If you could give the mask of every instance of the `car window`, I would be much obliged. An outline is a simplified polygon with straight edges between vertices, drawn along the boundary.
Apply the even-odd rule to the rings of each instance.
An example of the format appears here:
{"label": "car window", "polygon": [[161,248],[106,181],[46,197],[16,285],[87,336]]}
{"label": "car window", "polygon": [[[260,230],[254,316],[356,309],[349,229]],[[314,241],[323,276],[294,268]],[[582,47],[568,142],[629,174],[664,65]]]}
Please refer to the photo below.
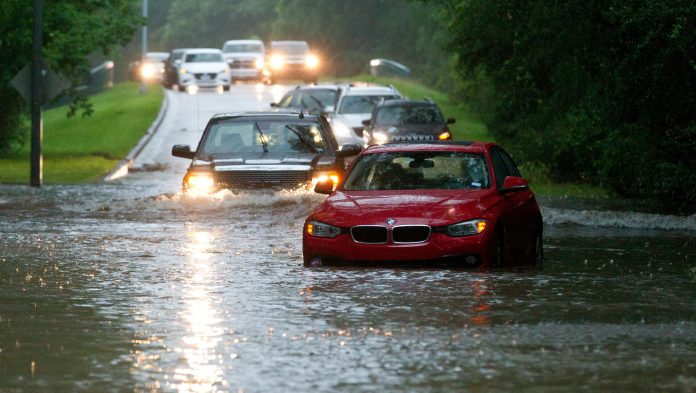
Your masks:
{"label": "car window", "polygon": [[298,102],[296,106],[302,108],[323,110],[325,107],[334,105],[336,94],[336,92],[332,90],[313,90],[309,91],[303,91],[298,93]]}
{"label": "car window", "polygon": [[502,188],[504,181],[505,177],[510,176],[518,176],[519,172],[516,174],[507,166],[503,157],[503,154],[500,149],[495,148],[491,150],[491,158],[494,170],[495,177],[498,188]]}
{"label": "car window", "polygon": [[292,94],[288,94],[285,96],[279,101],[278,106],[281,107],[290,107],[291,105],[292,99],[293,101],[294,95]]}
{"label": "car window", "polygon": [[245,119],[236,121],[222,122],[214,125],[208,130],[201,154],[202,157],[223,157],[243,153],[256,153],[263,152],[263,141],[267,143],[268,153],[323,153],[326,149],[323,130],[321,124],[317,122],[311,122],[256,119]]}
{"label": "car window", "polygon": [[435,106],[429,105],[414,105],[396,106],[390,105],[379,108],[376,116],[375,123],[381,125],[404,125],[427,124],[443,124],[444,120],[440,111]]}
{"label": "car window", "polygon": [[189,63],[202,62],[223,62],[222,54],[217,53],[190,53],[185,56],[185,62]]}
{"label": "car window", "polygon": [[361,156],[346,179],[343,189],[348,190],[389,190],[432,189],[478,189],[490,187],[488,172],[484,156],[477,154],[454,152],[399,152],[397,153],[383,153],[369,154]]}
{"label": "car window", "polygon": [[385,99],[394,99],[399,97],[392,95],[346,95],[341,101],[338,111],[339,114],[371,114],[376,104]]}
{"label": "car window", "polygon": [[516,176],[521,177],[521,174],[518,168],[508,153],[501,149],[500,150],[496,149],[499,153],[502,160],[507,170],[508,176]]}

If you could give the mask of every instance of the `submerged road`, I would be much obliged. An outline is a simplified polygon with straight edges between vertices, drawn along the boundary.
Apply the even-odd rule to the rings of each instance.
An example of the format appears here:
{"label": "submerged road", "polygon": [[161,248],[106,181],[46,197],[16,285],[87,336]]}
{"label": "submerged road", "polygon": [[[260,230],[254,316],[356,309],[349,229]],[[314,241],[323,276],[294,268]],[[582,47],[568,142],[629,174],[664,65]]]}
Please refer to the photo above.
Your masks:
{"label": "submerged road", "polygon": [[194,145],[212,113],[268,108],[289,86],[235,85],[230,92],[190,94],[169,92],[169,110],[159,130],[134,163],[138,170],[114,182],[72,186],[48,186],[38,190],[17,186],[0,186],[0,391],[93,391],[270,392],[303,391],[341,392],[546,391],[696,391],[696,245],[692,218],[544,208],[546,242],[544,267],[525,270],[478,273],[457,270],[411,269],[302,268],[301,241],[302,219],[323,197],[306,191],[223,193],[210,197],[191,198],[178,192],[187,161],[169,156],[172,144]]}

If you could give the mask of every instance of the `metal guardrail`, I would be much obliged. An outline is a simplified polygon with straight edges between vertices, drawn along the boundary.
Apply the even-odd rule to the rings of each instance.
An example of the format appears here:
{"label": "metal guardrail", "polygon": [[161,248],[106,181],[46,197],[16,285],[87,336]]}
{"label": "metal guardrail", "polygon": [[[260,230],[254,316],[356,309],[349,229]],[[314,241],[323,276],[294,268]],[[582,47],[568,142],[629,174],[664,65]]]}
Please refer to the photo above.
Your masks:
{"label": "metal guardrail", "polygon": [[409,67],[395,61],[387,59],[372,59],[370,62],[370,72],[372,76],[410,76],[411,72]]}

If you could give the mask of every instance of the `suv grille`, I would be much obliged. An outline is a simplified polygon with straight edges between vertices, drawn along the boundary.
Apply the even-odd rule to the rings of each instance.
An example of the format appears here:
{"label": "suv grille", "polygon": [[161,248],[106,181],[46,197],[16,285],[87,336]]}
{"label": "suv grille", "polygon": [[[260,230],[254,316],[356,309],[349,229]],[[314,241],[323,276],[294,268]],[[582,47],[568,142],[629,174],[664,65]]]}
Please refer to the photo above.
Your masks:
{"label": "suv grille", "polygon": [[429,226],[421,225],[423,226],[400,226],[392,228],[392,239],[394,243],[418,243],[427,241],[429,237],[431,230]]}
{"label": "suv grille", "polygon": [[256,60],[254,59],[234,59],[234,61],[229,63],[229,67],[233,69],[249,69],[256,68],[255,63],[256,65]]}
{"label": "suv grille", "polygon": [[355,242],[364,243],[386,243],[387,241],[388,232],[386,227],[378,226],[355,226],[351,228],[351,233],[352,237]]}
{"label": "suv grille", "polygon": [[221,171],[217,172],[217,177],[219,182],[229,186],[238,187],[276,187],[293,188],[309,181],[310,179],[308,171],[254,171]]}

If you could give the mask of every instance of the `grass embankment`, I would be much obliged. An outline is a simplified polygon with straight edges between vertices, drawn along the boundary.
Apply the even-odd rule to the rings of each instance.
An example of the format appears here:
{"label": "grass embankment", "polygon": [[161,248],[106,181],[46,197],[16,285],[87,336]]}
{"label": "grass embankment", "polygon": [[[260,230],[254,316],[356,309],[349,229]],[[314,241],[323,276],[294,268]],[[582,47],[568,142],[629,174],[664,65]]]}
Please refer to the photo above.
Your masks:
{"label": "grass embankment", "polygon": [[[112,169],[120,160],[124,158],[146,132],[156,117],[163,99],[163,90],[158,86],[150,86],[144,96],[139,93],[139,84],[130,82],[117,84],[111,89],[89,98],[95,112],[89,117],[83,117],[79,114],[70,118],[66,116],[68,108],[64,106],[44,111],[43,166],[43,178],[45,183],[76,183],[98,181]],[[28,184],[30,175],[30,138],[27,136],[27,143],[18,151],[0,158],[0,183]]]}
{"label": "grass embankment", "polygon": [[[456,118],[456,123],[449,126],[455,140],[485,141],[495,141],[492,135],[490,135],[485,124],[480,120],[466,103],[452,101],[445,93],[429,88],[415,81],[398,78],[373,77],[369,75],[360,75],[350,79],[381,84],[392,84],[404,95],[411,99],[422,99],[427,97],[433,100],[441,109],[445,117],[452,117]],[[559,197],[605,198],[612,197],[611,193],[599,187],[584,184],[572,183],[559,183],[551,180],[543,168],[519,163],[522,174],[528,179],[536,195]]]}

